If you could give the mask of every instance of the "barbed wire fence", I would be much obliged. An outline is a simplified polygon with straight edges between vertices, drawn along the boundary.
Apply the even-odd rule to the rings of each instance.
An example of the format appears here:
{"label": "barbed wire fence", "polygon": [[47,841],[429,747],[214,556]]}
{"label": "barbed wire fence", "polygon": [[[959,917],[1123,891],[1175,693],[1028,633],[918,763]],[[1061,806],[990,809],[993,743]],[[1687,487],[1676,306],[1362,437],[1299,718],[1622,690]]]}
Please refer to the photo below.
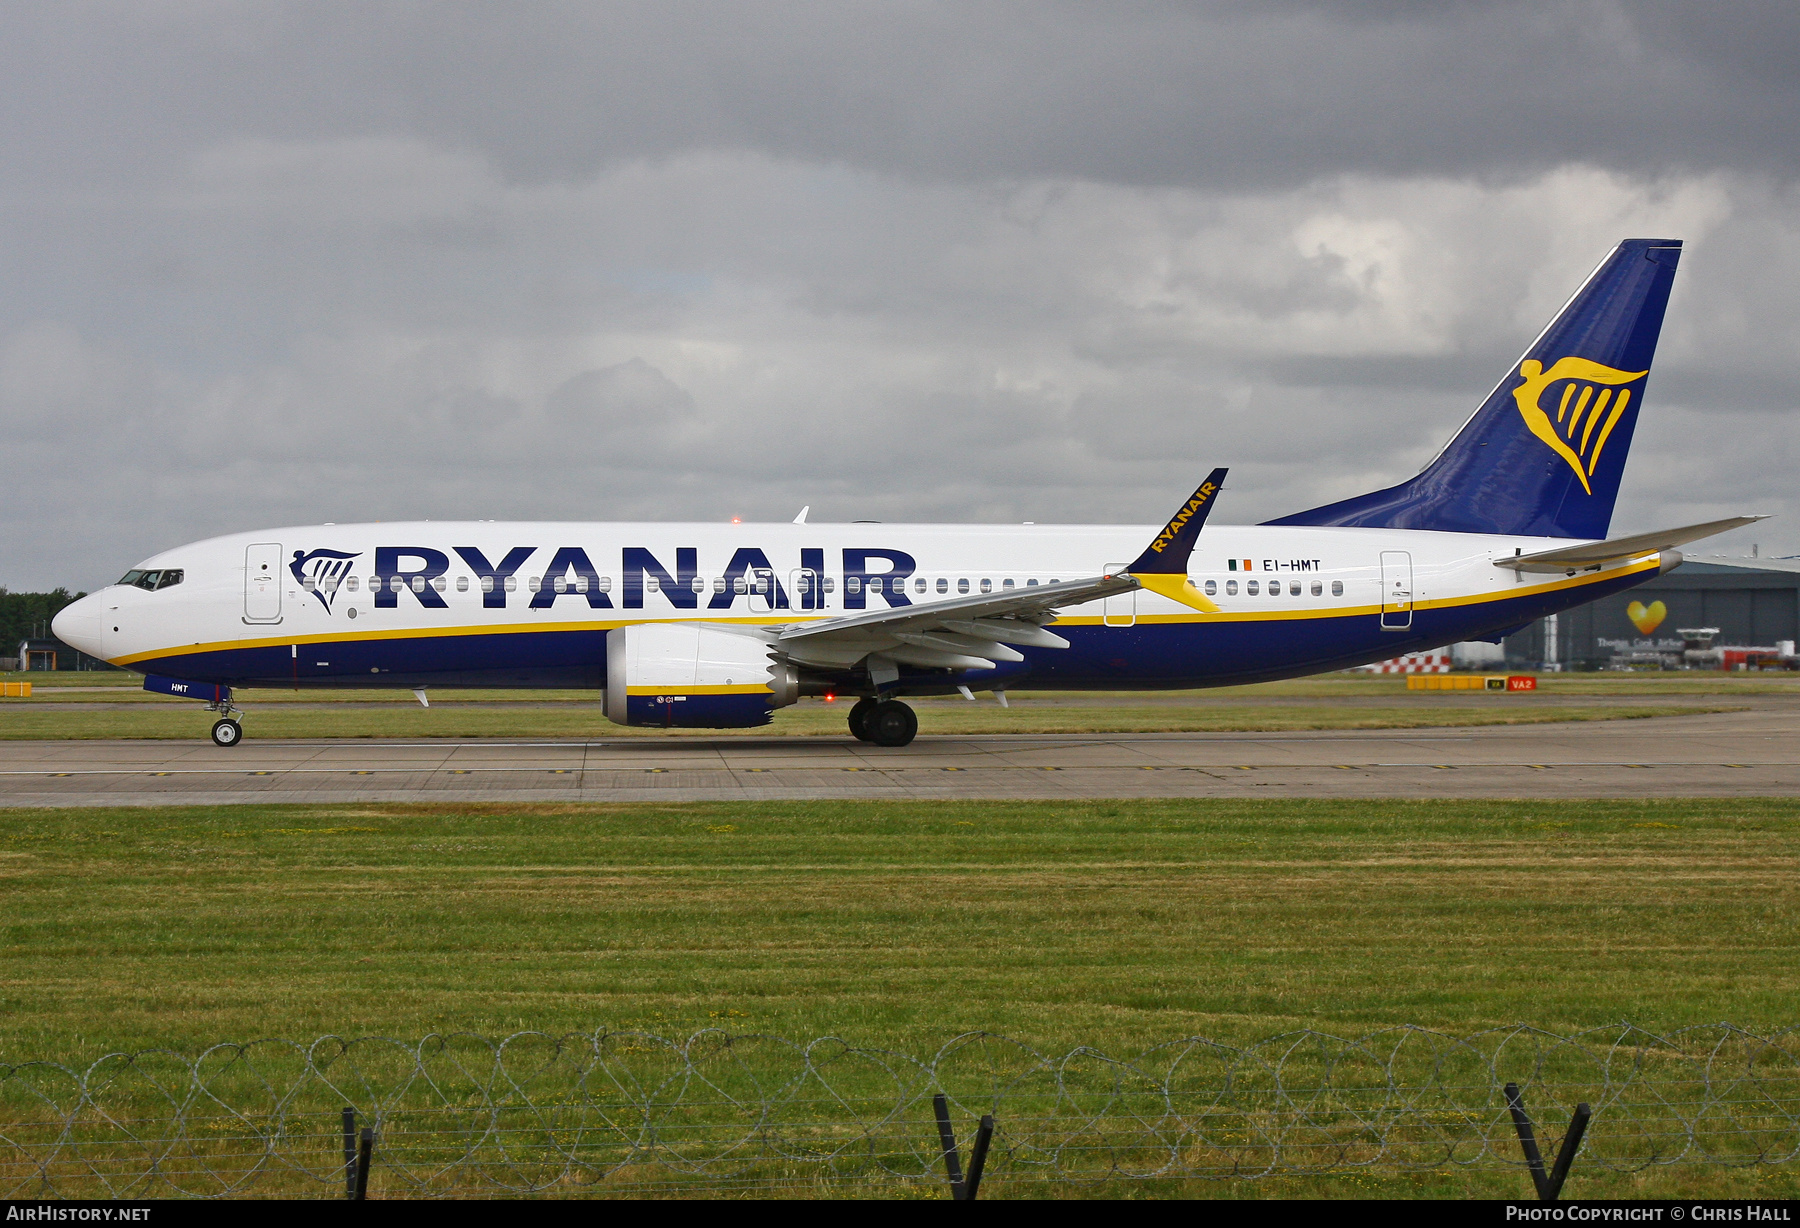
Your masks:
{"label": "barbed wire fence", "polygon": [[0,1195],[7,1198],[346,1196],[345,1109],[374,1137],[370,1197],[575,1196],[817,1189],[944,1195],[944,1153],[932,1100],[942,1094],[959,1137],[973,1137],[978,1117],[995,1118],[987,1182],[1254,1181],[1280,1175],[1525,1172],[1504,1088],[1518,1083],[1544,1138],[1561,1135],[1578,1100],[1593,1107],[1577,1170],[1636,1173],[1662,1165],[1785,1165],[1800,1155],[1800,1028],[1760,1034],[1722,1023],[1656,1034],[1625,1025],[1561,1035],[1521,1026],[1457,1036],[1409,1026],[1348,1038],[1301,1030],[1242,1046],[1189,1037],[1122,1059],[1082,1046],[1054,1056],[1000,1035],[971,1032],[922,1057],[825,1038],[804,1042],[706,1029],[681,1041],[638,1031],[429,1036],[417,1043],[375,1038],[218,1044],[192,1057],[165,1050],[110,1054],[81,1069],[41,1060],[0,1066]]}

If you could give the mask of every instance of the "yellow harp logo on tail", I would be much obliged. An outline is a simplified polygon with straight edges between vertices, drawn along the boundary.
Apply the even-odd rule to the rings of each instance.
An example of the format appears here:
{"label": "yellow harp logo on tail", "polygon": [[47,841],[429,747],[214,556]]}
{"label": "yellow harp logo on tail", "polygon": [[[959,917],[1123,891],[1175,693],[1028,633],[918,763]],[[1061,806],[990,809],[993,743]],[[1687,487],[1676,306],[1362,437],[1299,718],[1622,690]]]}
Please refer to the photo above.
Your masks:
{"label": "yellow harp logo on tail", "polygon": [[[1645,376],[1647,371],[1625,372],[1579,357],[1561,357],[1547,371],[1537,359],[1524,359],[1518,371],[1524,382],[1511,392],[1529,430],[1567,462],[1591,496],[1590,479],[1612,431],[1625,412],[1632,395],[1630,388],[1620,388]],[[1558,381],[1567,381],[1557,404],[1555,422],[1540,404],[1541,394]]]}

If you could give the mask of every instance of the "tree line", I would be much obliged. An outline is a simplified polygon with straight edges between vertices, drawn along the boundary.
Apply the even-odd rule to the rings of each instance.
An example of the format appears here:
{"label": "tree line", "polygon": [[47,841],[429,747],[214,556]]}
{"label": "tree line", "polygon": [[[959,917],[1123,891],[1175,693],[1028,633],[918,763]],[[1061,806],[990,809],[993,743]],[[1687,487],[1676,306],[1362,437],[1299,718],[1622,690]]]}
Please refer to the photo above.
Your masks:
{"label": "tree line", "polygon": [[21,640],[38,635],[50,636],[50,621],[59,611],[87,594],[80,592],[72,593],[61,587],[46,593],[11,592],[0,586],[0,656],[12,656]]}

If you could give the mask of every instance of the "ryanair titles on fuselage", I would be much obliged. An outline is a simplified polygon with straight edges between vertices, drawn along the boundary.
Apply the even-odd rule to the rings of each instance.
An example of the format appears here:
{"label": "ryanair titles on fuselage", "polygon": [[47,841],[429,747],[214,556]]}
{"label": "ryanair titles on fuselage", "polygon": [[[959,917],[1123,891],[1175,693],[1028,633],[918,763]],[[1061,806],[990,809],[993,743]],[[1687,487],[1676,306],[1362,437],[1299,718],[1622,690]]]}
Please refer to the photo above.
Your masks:
{"label": "ryanair titles on fuselage", "polygon": [[[912,605],[904,587],[919,568],[912,553],[890,548],[841,548],[840,569],[827,573],[824,548],[800,548],[798,570],[777,569],[762,548],[737,547],[723,571],[703,579],[697,547],[676,547],[672,567],[646,547],[621,548],[616,606],[611,575],[603,575],[584,546],[565,545],[552,548],[517,545],[495,560],[475,546],[454,546],[454,553],[480,586],[486,608],[505,608],[528,564],[549,552],[548,561],[532,571],[527,608],[548,610],[560,598],[583,599],[591,609],[642,609],[646,591],[659,592],[674,608],[724,610],[754,590],[774,609],[822,609],[841,576],[843,609],[865,609],[872,594],[894,607]],[[454,564],[449,554],[433,547],[388,545],[373,548],[368,582],[376,608],[397,608],[402,591],[412,593],[425,608],[448,608],[437,581],[449,574]],[[338,590],[355,585],[355,553],[326,549],[293,551],[289,571],[328,611]]]}

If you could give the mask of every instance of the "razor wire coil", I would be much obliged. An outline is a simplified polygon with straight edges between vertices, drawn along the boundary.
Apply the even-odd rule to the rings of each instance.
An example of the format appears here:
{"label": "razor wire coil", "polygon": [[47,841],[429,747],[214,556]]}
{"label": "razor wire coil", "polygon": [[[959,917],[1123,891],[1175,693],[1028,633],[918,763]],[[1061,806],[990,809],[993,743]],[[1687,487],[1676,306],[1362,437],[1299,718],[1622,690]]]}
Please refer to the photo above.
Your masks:
{"label": "razor wire coil", "polygon": [[995,1033],[965,1033],[925,1057],[823,1037],[805,1042],[707,1029],[680,1040],[638,1031],[431,1035],[413,1043],[378,1037],[216,1044],[191,1057],[167,1049],[109,1054],[80,1068],[42,1060],[0,1065],[0,1197],[224,1197],[262,1194],[344,1196],[341,1110],[348,1105],[378,1136],[373,1183],[388,1194],[421,1197],[596,1194],[686,1188],[739,1193],[810,1182],[941,1183],[943,1157],[930,1101],[944,1093],[961,1136],[985,1113],[998,1119],[988,1178],[1083,1182],[1157,1179],[1248,1180],[1287,1175],[1513,1170],[1523,1167],[1502,1088],[1517,1082],[1542,1130],[1559,1133],[1576,1101],[1590,1102],[1596,1117],[1581,1149],[1581,1167],[1629,1173],[1671,1164],[1781,1165],[1800,1157],[1800,1028],[1759,1033],[1721,1023],[1656,1034],[1626,1025],[1562,1034],[1521,1026],[1454,1035],[1417,1027],[1386,1028],[1354,1039],[1301,1030],[1241,1046],[1190,1036],[1122,1059],[1083,1045],[1054,1056]]}

